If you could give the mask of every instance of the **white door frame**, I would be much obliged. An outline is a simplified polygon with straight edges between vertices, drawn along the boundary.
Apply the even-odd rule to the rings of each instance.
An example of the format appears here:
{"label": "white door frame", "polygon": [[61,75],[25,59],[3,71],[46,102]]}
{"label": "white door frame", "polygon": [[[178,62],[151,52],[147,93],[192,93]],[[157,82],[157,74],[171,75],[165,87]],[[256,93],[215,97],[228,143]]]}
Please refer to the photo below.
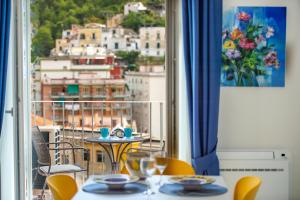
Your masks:
{"label": "white door frame", "polygon": [[16,53],[17,57],[16,62],[15,80],[17,84],[16,83],[15,94],[16,99],[15,110],[15,119],[17,138],[18,155],[17,156],[18,160],[17,165],[18,169],[18,186],[17,190],[19,197],[18,195],[17,199],[26,200],[32,200],[32,158],[31,127],[31,98],[30,81],[31,77],[30,54],[31,39],[30,38],[31,33],[30,16],[30,0],[15,0],[16,4],[15,11],[16,9],[16,20],[17,18],[16,31],[17,34],[16,39]]}
{"label": "white door frame", "polygon": [[[32,154],[31,131],[31,78],[31,64],[30,60],[31,38],[30,7],[30,0],[12,0],[15,2],[16,24],[16,46],[15,44],[16,58],[15,80],[17,83],[15,93],[15,116],[14,118],[16,126],[15,126],[17,135],[16,140],[17,155],[18,161],[17,168],[18,186],[15,192],[20,196],[16,199],[32,200]],[[176,125],[176,117],[177,85],[176,80],[178,71],[176,70],[178,53],[177,49],[178,45],[178,25],[177,27],[178,20],[176,16],[178,15],[178,5],[179,0],[166,0],[167,4],[167,27],[166,27],[168,35],[167,40],[167,54],[166,58],[167,70],[167,107],[168,111],[167,122],[167,137],[168,149],[175,158],[178,154],[177,150],[178,144],[178,128]]]}

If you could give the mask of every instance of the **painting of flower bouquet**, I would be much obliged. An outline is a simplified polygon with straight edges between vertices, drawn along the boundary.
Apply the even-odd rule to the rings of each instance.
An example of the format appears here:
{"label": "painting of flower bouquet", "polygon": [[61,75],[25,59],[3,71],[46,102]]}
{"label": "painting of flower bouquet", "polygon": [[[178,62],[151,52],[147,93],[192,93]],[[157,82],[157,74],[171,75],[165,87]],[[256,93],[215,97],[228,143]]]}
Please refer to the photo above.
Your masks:
{"label": "painting of flower bouquet", "polygon": [[236,7],[224,12],[223,17],[223,22],[222,45],[223,43],[222,54],[221,83],[222,86],[234,86],[257,87],[284,87],[285,83],[286,31],[286,7]]}

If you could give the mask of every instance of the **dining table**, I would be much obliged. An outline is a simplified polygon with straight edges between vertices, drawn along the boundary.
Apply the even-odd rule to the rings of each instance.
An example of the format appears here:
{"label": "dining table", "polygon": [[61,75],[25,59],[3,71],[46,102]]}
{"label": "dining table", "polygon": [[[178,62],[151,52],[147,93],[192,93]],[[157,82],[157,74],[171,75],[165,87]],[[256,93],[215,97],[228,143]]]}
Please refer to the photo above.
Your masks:
{"label": "dining table", "polygon": [[[152,190],[155,193],[150,196],[150,200],[232,200],[232,194],[228,191],[222,194],[205,196],[179,196],[175,195],[165,194],[159,191],[159,188],[163,185],[169,183],[169,178],[172,176],[167,176],[163,175],[161,178],[159,175],[155,175],[148,179],[152,186]],[[72,199],[73,200],[114,200],[112,199],[121,200],[148,200],[147,195],[142,192],[140,193],[128,194],[124,193],[124,194],[120,193],[116,194],[113,193],[109,194],[99,194],[86,192],[81,189],[84,187],[92,184],[96,184],[95,180],[97,177],[97,175],[91,175],[87,180],[79,189],[78,191]],[[215,182],[213,184],[223,187],[227,188],[226,184],[222,176],[207,176],[215,179]],[[161,181],[160,185],[158,183]]]}
{"label": "dining table", "polygon": [[134,143],[140,143],[144,141],[145,139],[141,137],[133,136],[129,138],[124,137],[120,138],[115,136],[111,136],[106,138],[100,137],[87,138],[86,137],[85,142],[90,143],[94,143],[100,145],[105,151],[106,152],[111,163],[112,173],[118,173],[120,170],[120,164],[124,151],[126,151],[129,146],[130,145]]}

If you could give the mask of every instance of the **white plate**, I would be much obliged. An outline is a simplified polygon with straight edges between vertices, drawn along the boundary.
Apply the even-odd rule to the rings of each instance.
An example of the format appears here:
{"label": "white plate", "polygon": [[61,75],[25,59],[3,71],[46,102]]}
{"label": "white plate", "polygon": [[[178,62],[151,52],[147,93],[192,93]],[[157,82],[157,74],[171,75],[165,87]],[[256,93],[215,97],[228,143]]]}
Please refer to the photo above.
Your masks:
{"label": "white plate", "polygon": [[137,182],[139,179],[139,177],[135,176],[131,176],[124,174],[112,174],[108,175],[104,175],[95,177],[94,180],[95,182],[105,184],[111,189],[121,189],[123,188],[125,184]]}
{"label": "white plate", "polygon": [[215,180],[214,178],[198,175],[193,175],[187,176],[188,175],[184,175],[180,176],[174,176],[168,179],[172,183],[180,184],[183,185],[184,189],[187,190],[196,190],[202,187],[204,185],[211,184],[216,181]]}

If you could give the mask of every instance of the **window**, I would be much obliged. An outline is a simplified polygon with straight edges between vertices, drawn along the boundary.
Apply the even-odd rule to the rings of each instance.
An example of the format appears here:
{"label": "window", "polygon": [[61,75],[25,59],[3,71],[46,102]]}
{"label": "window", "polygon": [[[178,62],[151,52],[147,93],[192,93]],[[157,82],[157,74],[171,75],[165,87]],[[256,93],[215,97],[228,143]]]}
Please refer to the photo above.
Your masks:
{"label": "window", "polygon": [[119,49],[119,43],[115,43],[114,46],[115,49]]}
{"label": "window", "polygon": [[90,88],[88,87],[83,87],[82,90],[82,95],[90,95]]}
{"label": "window", "polygon": [[83,40],[85,39],[85,34],[80,34],[80,39]]}
{"label": "window", "polygon": [[[54,24],[62,23],[62,27],[54,26],[48,27],[54,41],[61,39],[61,45],[54,44],[46,50],[53,51],[57,59],[54,66],[59,66],[60,71],[43,71],[43,66],[41,67],[42,71],[36,71],[36,77],[40,79],[40,88],[36,91],[35,102],[39,102],[46,96],[50,104],[37,105],[35,113],[39,113],[51,121],[54,112],[54,125],[64,130],[64,137],[60,137],[60,141],[70,141],[79,146],[84,146],[87,150],[75,152],[76,163],[84,167],[89,156],[92,170],[95,174],[101,173],[102,168],[97,166],[104,166],[103,170],[108,168],[107,163],[103,163],[105,152],[96,145],[82,144],[82,138],[93,137],[100,137],[99,131],[100,127],[112,127],[121,124],[121,120],[128,119],[127,123],[135,127],[137,133],[149,134],[151,129],[154,138],[160,138],[160,133],[166,134],[166,120],[160,120],[160,116],[166,117],[165,109],[166,83],[167,71],[161,70],[165,64],[165,57],[162,56],[166,47],[163,27],[153,26],[152,19],[163,21],[164,17],[157,12],[158,7],[153,8],[148,1],[144,3],[148,11],[142,14],[151,17],[150,23],[141,24],[136,28],[122,27],[122,24],[112,25],[106,22],[107,15],[98,15],[105,11],[109,14],[110,9],[120,5],[114,1],[109,1],[108,6],[93,4],[88,17],[84,12],[80,15],[75,12],[80,11],[80,6],[90,5],[91,1],[85,1],[78,7],[78,1],[73,1],[76,8],[70,15],[81,23],[69,25],[64,19],[55,20],[56,16],[42,16],[41,20],[31,22],[40,26],[39,21],[47,20]],[[111,25],[103,28],[93,24],[85,24],[91,16],[95,16],[96,20],[101,23]],[[60,9],[55,8],[49,3],[48,8],[57,14],[61,13]],[[61,106],[57,106],[53,113],[52,101],[61,101]],[[57,95],[49,95],[49,89],[45,87],[57,87],[52,91]],[[162,102],[163,111],[159,112],[157,102]],[[72,161],[72,153],[67,153],[65,157]],[[50,63],[54,57],[43,55]],[[44,0],[29,1],[39,7],[38,2]],[[113,10],[114,14],[122,16],[122,12]],[[63,51],[68,50],[69,54],[65,52],[58,52],[61,46]],[[64,153],[60,150],[62,163]],[[120,102],[118,106],[111,101]],[[47,78],[43,78],[43,74],[47,74]],[[165,9],[162,5],[159,9]],[[150,67],[155,69],[151,72]],[[160,146],[159,142],[154,144]],[[64,95],[62,88],[65,88]],[[101,31],[100,36],[97,31]],[[151,121],[149,112],[153,120]],[[151,102],[153,106],[149,106]]]}
{"label": "window", "polygon": [[101,88],[96,88],[96,95],[104,95],[105,93],[105,92],[104,88],[103,88],[99,87]]}
{"label": "window", "polygon": [[103,151],[96,151],[96,158],[97,162],[104,162],[104,155]]}
{"label": "window", "polygon": [[90,149],[84,149],[84,161],[89,161],[90,159]]}
{"label": "window", "polygon": [[159,50],[160,46],[160,43],[157,43],[157,47]]}

